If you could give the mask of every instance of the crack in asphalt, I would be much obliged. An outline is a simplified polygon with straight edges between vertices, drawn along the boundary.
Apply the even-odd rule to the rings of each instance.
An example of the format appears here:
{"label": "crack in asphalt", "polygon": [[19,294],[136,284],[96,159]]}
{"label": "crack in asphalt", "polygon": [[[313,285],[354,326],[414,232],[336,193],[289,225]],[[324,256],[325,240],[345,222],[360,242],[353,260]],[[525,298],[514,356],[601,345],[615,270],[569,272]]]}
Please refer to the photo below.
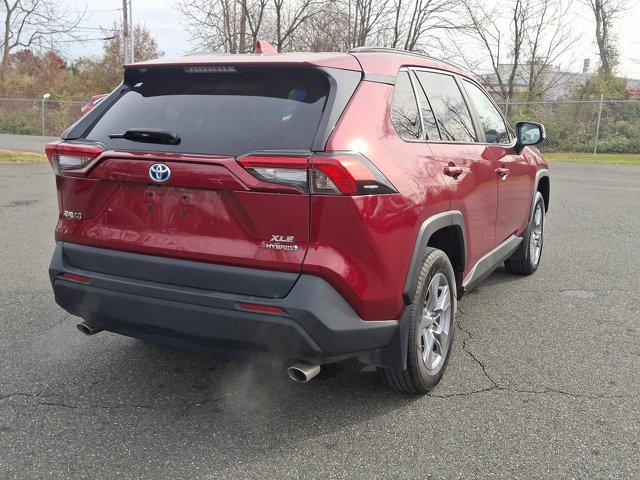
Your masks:
{"label": "crack in asphalt", "polygon": [[[639,398],[635,395],[611,395],[599,394],[577,393],[550,387],[545,387],[542,389],[524,389],[501,385],[488,374],[487,367],[468,347],[467,342],[473,338],[472,334],[463,326],[463,322],[459,320],[457,325],[459,330],[466,334],[466,338],[462,342],[462,350],[480,367],[485,378],[489,381],[491,385],[485,388],[463,392],[458,392],[443,394],[428,393],[428,396],[435,398],[468,397],[495,391],[513,393],[537,395],[560,395],[576,399],[586,399],[590,400],[599,399],[614,399]],[[461,317],[463,312],[458,306],[458,312]]]}
{"label": "crack in asphalt", "polygon": [[[230,394],[215,395],[211,397],[203,397],[196,401],[163,405],[127,403],[113,404],[75,404],[56,399],[54,394],[43,394],[19,392],[0,395],[0,403],[8,401],[11,406],[26,408],[30,407],[45,406],[73,409],[102,409],[106,410],[133,409],[156,411],[179,409],[180,411],[169,420],[168,425],[183,418],[193,409],[200,406],[217,402]],[[436,398],[469,397],[490,392],[505,392],[515,394],[542,395],[560,395],[575,399],[614,399],[639,398],[635,395],[614,395],[577,393],[550,387],[545,387],[541,389],[525,389],[502,385],[489,374],[487,365],[469,348],[468,341],[475,339],[464,323],[459,319],[457,323],[458,329],[466,335],[461,344],[462,351],[477,364],[490,385],[484,388],[468,391],[438,394],[439,393],[428,393],[427,397]],[[33,403],[15,402],[15,398],[32,399],[37,400]],[[458,305],[458,317],[465,316],[463,311]],[[152,401],[157,401],[157,394]],[[59,323],[55,323],[51,328],[55,327]]]}
{"label": "crack in asphalt", "polygon": [[484,375],[489,381],[493,387],[498,387],[498,383],[488,374],[487,369],[484,363],[468,348],[467,343],[468,340],[472,339],[472,334],[467,330],[463,326],[463,322],[458,320],[458,327],[462,332],[466,334],[466,338],[462,341],[462,350],[470,356],[481,368]]}

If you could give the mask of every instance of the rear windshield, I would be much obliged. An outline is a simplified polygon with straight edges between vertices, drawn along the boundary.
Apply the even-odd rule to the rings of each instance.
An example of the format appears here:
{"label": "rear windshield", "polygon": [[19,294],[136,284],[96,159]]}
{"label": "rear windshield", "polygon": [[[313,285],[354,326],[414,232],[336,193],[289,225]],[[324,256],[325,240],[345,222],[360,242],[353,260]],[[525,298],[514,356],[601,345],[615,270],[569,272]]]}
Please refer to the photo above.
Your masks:
{"label": "rear windshield", "polygon": [[[85,135],[88,140],[102,142],[110,149],[129,150],[150,150],[167,152],[198,153],[237,156],[253,150],[310,149],[321,119],[329,91],[329,84],[324,73],[313,69],[291,67],[281,68],[242,69],[223,72],[203,72],[201,67],[178,69],[150,69],[142,72],[128,73],[126,81],[130,87]],[[147,129],[159,129],[177,133],[181,140],[178,145],[155,143],[151,145],[120,138],[110,139],[109,134],[121,134],[130,129]]]}

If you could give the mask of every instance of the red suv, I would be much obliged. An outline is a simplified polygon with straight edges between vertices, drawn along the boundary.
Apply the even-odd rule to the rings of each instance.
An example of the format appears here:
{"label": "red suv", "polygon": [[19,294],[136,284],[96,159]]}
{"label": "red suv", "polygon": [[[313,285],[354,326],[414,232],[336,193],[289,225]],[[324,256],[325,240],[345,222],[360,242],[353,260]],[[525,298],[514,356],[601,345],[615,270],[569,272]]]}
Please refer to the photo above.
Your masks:
{"label": "red suv", "polygon": [[323,364],[353,357],[378,367],[384,381],[400,391],[421,394],[435,386],[444,372],[453,338],[457,299],[504,261],[508,272],[531,275],[539,265],[550,190],[547,165],[533,145],[545,139],[542,125],[520,121],[514,134],[493,102],[473,77],[448,64],[421,55],[381,49],[360,48],[349,53],[310,53],[197,56],[127,65],[122,84],[63,134],[62,141],[47,145],[46,152],[55,171],[60,212],[50,276],[58,305],[84,320],[77,327],[88,335],[102,330],[189,347],[219,350],[257,361],[279,359],[295,381],[312,379]]}

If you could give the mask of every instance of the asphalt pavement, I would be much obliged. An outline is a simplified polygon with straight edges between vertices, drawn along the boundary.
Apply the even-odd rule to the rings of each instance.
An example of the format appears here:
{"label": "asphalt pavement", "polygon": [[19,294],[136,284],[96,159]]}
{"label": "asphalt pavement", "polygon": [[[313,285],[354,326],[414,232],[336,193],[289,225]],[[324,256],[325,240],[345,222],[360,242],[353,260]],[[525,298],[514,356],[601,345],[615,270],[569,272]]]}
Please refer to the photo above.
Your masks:
{"label": "asphalt pavement", "polygon": [[33,152],[40,153],[44,153],[44,146],[48,143],[54,141],[59,140],[59,137],[38,136],[10,134],[0,134],[0,150],[12,150]]}
{"label": "asphalt pavement", "polygon": [[578,478],[640,478],[640,299],[638,242],[640,238],[640,168],[560,164],[552,164],[551,202],[541,267],[533,277],[515,277],[500,269],[460,302],[459,324],[449,366],[442,383],[425,398],[405,397],[381,386],[373,369],[351,361],[324,368],[320,377],[306,384],[293,384],[280,369],[225,362],[208,355],[157,346],[106,332],[87,338],[74,329],[77,320],[55,305],[47,274],[57,210],[53,175],[47,164],[0,165],[0,467],[1,479],[266,479],[289,478],[319,479]]}

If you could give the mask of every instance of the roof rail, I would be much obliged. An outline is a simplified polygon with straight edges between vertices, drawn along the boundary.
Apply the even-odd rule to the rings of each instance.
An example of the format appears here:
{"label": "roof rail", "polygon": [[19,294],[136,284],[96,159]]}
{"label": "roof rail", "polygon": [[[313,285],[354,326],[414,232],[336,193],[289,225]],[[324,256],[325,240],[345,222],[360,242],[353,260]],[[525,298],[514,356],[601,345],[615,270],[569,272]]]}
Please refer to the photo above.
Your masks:
{"label": "roof rail", "polygon": [[407,55],[414,56],[427,59],[437,61],[446,64],[462,71],[466,70],[452,62],[445,60],[440,59],[424,54],[418,52],[399,49],[387,47],[374,47],[362,46],[360,47],[356,47],[348,51],[348,53],[391,53]]}

